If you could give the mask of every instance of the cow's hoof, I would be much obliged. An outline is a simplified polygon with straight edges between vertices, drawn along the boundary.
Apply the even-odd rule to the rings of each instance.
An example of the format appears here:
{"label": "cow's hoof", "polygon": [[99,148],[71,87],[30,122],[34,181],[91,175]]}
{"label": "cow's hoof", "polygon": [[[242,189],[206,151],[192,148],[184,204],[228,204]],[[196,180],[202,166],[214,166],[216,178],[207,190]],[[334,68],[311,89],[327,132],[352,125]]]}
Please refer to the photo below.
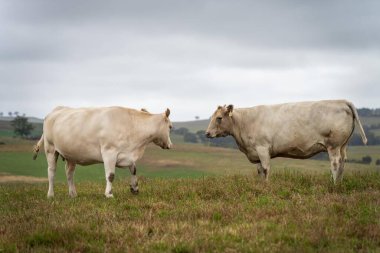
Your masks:
{"label": "cow's hoof", "polygon": [[48,193],[47,196],[48,199],[50,199],[54,198],[54,193]]}
{"label": "cow's hoof", "polygon": [[105,193],[106,198],[113,198],[114,197],[113,194],[111,194],[107,193],[106,195]]}
{"label": "cow's hoof", "polygon": [[71,192],[70,191],[69,196],[73,198],[77,197],[77,193],[75,192]]}
{"label": "cow's hoof", "polygon": [[138,189],[133,189],[131,186],[130,190],[132,194],[136,195],[140,192],[139,191]]}

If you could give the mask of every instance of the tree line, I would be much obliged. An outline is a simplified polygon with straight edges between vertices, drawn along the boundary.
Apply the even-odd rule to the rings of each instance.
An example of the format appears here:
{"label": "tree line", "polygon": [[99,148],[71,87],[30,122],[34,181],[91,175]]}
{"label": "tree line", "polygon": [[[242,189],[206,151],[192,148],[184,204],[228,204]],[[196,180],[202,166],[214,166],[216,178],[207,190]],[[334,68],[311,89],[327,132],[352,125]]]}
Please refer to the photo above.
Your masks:
{"label": "tree line", "polygon": [[206,138],[204,130],[200,130],[195,133],[190,132],[187,128],[182,127],[180,128],[171,130],[173,134],[182,135],[184,140],[184,142],[191,143],[201,143],[208,146],[224,147],[229,148],[237,148],[237,146],[235,140],[230,136],[223,138],[214,138],[212,139]]}
{"label": "tree line", "polygon": [[[13,112],[9,111],[8,114],[9,117],[16,117],[20,116],[24,117],[27,115],[24,113],[22,114],[17,111]],[[0,117],[4,117],[5,115],[5,113],[1,112],[0,113]]]}
{"label": "tree line", "polygon": [[370,117],[380,117],[380,108],[371,109],[367,108],[359,108],[361,109],[357,109],[357,111],[359,115],[359,116]]}
{"label": "tree line", "polygon": [[[368,145],[380,145],[380,136],[376,136],[371,130],[373,130],[380,129],[380,124],[376,124],[378,125],[364,126],[363,126],[366,136],[368,140],[367,146]],[[359,134],[355,133],[354,133],[351,138],[349,144],[350,145],[356,146],[363,145],[361,136]]]}

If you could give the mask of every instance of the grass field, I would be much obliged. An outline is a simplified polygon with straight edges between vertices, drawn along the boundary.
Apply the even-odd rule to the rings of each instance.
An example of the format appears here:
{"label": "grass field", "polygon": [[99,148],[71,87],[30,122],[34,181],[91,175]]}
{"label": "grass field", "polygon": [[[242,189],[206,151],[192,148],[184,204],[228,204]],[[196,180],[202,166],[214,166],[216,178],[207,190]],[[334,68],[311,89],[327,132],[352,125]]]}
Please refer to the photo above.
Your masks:
{"label": "grass field", "polygon": [[[172,150],[163,150],[153,145],[148,147],[144,156],[137,164],[140,194],[136,196],[129,192],[129,170],[117,169],[114,185],[114,199],[106,199],[103,194],[105,186],[104,171],[102,164],[77,168],[74,179],[78,194],[76,199],[68,198],[68,189],[64,173],[64,163],[60,160],[58,165],[55,189],[55,199],[46,200],[47,182],[35,183],[27,179],[0,183],[0,252],[203,252],[380,252],[380,170],[375,165],[347,164],[342,184],[335,186],[331,183],[329,161],[280,159],[273,159],[270,181],[266,183],[258,178],[255,166],[249,163],[245,156],[237,150],[202,146],[198,144],[184,144],[179,142]],[[46,162],[43,152],[33,162],[31,150],[35,142],[6,137],[2,137],[0,148],[0,180],[4,175],[29,176],[47,179]],[[349,147],[349,158],[357,159],[370,154],[373,160],[380,159],[380,146]]]}
{"label": "grass field", "polygon": [[[154,145],[148,146],[145,154],[141,160],[137,162],[137,172],[139,176],[147,177],[176,178],[182,177],[193,178],[197,178],[209,175],[230,175],[241,174],[245,175],[250,174],[256,171],[256,166],[248,162],[247,158],[239,150],[212,147],[208,147],[200,144],[188,144],[180,143],[175,145],[173,150],[163,150]],[[43,150],[41,151],[36,161],[32,161],[32,148],[36,141],[24,141],[13,138],[0,138],[6,145],[0,145],[0,173],[7,173],[15,175],[19,175],[39,177],[47,178],[47,165]],[[299,160],[278,158],[272,160],[272,171],[289,169],[309,173],[328,173],[330,169],[329,161],[307,160]],[[346,171],[370,172],[376,170],[374,163],[376,159],[380,159],[380,146],[355,146],[348,149],[349,158],[359,160],[366,155],[370,155],[373,161],[371,165],[367,165],[350,163],[346,163]],[[104,180],[104,173],[103,164],[88,166],[78,166],[75,175],[75,181]],[[59,158],[58,164],[56,180],[63,182],[65,181],[64,164]],[[123,169],[116,169],[116,180],[130,176],[129,170]]]}
{"label": "grass field", "polygon": [[140,181],[140,194],[136,196],[131,194],[125,184],[114,184],[115,199],[106,199],[102,194],[103,184],[92,182],[83,182],[77,185],[79,196],[74,199],[68,198],[66,185],[60,182],[56,186],[56,196],[54,200],[46,199],[46,184],[0,184],[0,218],[0,251],[7,252],[201,252],[380,252],[380,173],[361,174],[348,173],[340,186],[333,186],[327,173],[311,175],[291,171],[287,172],[275,172],[268,183],[254,177],[238,175],[232,176],[208,177],[197,179],[144,179]]}

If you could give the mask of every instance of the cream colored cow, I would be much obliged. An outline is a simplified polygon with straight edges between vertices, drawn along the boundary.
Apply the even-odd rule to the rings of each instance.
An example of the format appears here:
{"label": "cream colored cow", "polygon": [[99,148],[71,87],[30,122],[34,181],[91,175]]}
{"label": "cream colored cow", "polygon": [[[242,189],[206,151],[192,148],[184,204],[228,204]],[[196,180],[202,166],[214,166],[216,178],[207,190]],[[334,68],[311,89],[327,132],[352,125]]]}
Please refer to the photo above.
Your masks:
{"label": "cream colored cow", "polygon": [[239,148],[252,163],[258,163],[258,173],[267,179],[270,168],[270,158],[283,157],[302,159],[309,158],[320,152],[328,152],[331,163],[331,169],[334,183],[341,180],[346,158],[346,149],[350,138],[354,130],[356,120],[364,145],[367,141],[355,107],[352,103],[344,100],[331,100],[325,101],[305,102],[257,106],[250,108],[242,108],[234,109],[233,105],[225,106],[219,106],[212,116],[210,123],[205,135],[210,138],[233,135]]}
{"label": "cream colored cow", "polygon": [[138,185],[136,173],[136,161],[143,156],[146,146],[152,142],[164,149],[170,149],[172,145],[169,134],[172,127],[171,121],[169,119],[170,110],[168,108],[163,114],[152,114],[144,110],[140,111],[132,109],[120,107],[88,108],[81,108],[77,109],[66,107],[57,107],[45,118],[43,126],[43,135],[35,147],[34,152],[35,152],[34,159],[35,159],[42,144],[44,145],[48,166],[48,172],[49,184],[48,197],[54,197],[54,192],[53,187],[57,161],[59,154],[66,160],[66,172],[69,188],[69,195],[73,197],[77,195],[73,179],[74,172],[76,164],[85,165],[100,163],[104,163],[106,179],[105,197],[113,197],[112,190],[112,185],[115,175],[115,167],[124,168],[128,166],[132,174],[131,185],[131,193],[138,193]]}

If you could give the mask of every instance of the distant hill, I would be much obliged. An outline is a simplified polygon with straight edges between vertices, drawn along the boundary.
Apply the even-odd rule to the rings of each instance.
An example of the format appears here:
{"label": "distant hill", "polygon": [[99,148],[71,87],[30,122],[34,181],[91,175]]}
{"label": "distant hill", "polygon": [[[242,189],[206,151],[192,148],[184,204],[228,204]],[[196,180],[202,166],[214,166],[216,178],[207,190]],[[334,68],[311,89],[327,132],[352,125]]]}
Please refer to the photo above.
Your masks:
{"label": "distant hill", "polygon": [[[380,116],[377,115],[378,109],[371,109],[373,110],[363,108],[358,110],[362,124],[366,127],[366,132],[368,131],[373,132],[376,136],[380,136]],[[195,133],[200,130],[206,130],[208,126],[210,119],[202,119],[200,120],[189,121],[173,122],[173,127],[177,129],[180,128],[187,128],[190,132]],[[9,123],[15,118],[11,117],[5,116],[7,117],[0,117],[0,136],[5,135],[12,135],[13,129]],[[42,130],[42,126],[43,120],[35,117],[27,117],[29,121],[35,126],[35,130],[33,131],[33,135],[39,135]]]}
{"label": "distant hill", "polygon": [[173,127],[177,129],[182,127],[186,128],[191,132],[195,133],[199,130],[206,130],[208,126],[209,122],[208,118],[204,120],[189,121],[179,122],[173,122]]}

